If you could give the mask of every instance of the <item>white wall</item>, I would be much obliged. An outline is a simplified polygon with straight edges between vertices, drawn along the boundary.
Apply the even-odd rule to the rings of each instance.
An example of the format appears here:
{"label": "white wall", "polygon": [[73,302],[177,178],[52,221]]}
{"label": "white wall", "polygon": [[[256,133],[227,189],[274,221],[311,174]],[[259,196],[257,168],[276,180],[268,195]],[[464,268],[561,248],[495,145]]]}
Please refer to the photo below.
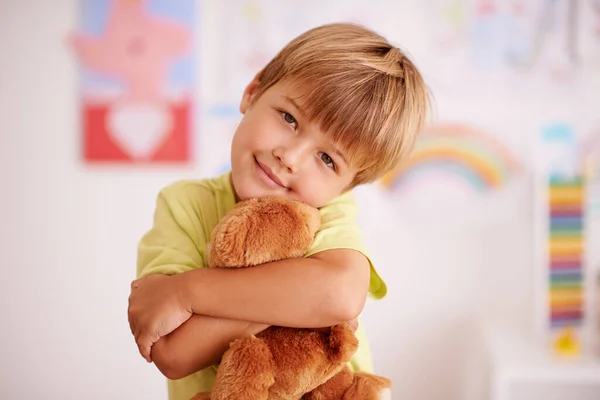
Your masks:
{"label": "white wall", "polygon": [[[0,399],[164,399],[166,391],[162,376],[140,358],[129,331],[126,314],[129,283],[134,277],[136,242],[149,226],[157,190],[174,180],[199,176],[198,168],[87,166],[80,158],[77,106],[77,66],[63,39],[77,26],[77,2],[73,0],[46,2],[7,0],[0,2],[0,167],[2,194],[0,201],[0,240],[2,278],[0,282]],[[363,320],[371,337],[377,371],[392,378],[403,399],[462,399],[483,383],[469,376],[471,359],[481,338],[477,335],[482,324],[489,319],[506,319],[528,324],[533,313],[529,194],[528,177],[523,178],[508,196],[512,217],[483,228],[478,226],[453,232],[431,222],[417,224],[406,213],[374,223],[391,205],[381,200],[374,187],[356,191],[363,208],[362,222],[373,257],[390,288],[388,297],[380,302],[369,302]],[[551,113],[566,113],[568,118],[593,119],[590,87],[578,94],[575,112],[565,111],[565,99],[532,93],[522,92],[518,102],[509,91],[488,96],[456,96],[453,91],[437,91],[438,117],[477,122],[492,129],[502,130],[503,125],[521,128],[504,137],[527,165],[538,122]],[[206,147],[198,149],[199,156],[209,155]],[[203,30],[215,23],[206,20]]]}

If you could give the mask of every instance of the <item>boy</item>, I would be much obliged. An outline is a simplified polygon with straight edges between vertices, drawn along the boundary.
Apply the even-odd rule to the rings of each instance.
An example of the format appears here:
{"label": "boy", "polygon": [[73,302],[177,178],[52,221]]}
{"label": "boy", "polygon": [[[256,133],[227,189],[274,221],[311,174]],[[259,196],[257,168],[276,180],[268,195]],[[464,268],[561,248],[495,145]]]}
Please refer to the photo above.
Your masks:
{"label": "boy", "polygon": [[[130,326],[142,355],[154,363],[169,380],[169,399],[187,400],[197,393],[210,390],[220,358],[234,338],[258,333],[270,325],[294,327],[324,327],[353,320],[361,313],[368,292],[377,299],[385,295],[386,287],[366,254],[356,222],[357,209],[350,191],[355,186],[376,180],[407,156],[425,120],[428,102],[426,87],[417,69],[403,53],[377,34],[363,27],[349,24],[330,24],[310,30],[289,43],[247,86],[240,105],[243,118],[234,135],[231,150],[231,171],[215,179],[178,182],[162,190],[159,194],[153,228],[140,241],[137,272],[139,279],[133,282],[129,308]],[[280,261],[242,269],[205,269],[204,254],[212,229],[238,200],[274,195],[305,202],[320,209],[322,226],[305,258]],[[363,330],[359,326],[356,333],[361,345],[351,365],[356,369],[371,370],[370,357]]]}

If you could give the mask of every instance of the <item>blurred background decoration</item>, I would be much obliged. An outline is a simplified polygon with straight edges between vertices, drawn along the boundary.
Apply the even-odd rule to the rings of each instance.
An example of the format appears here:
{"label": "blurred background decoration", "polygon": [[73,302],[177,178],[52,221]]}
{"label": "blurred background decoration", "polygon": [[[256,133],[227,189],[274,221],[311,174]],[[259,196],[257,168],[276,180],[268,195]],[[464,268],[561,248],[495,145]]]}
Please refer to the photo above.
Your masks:
{"label": "blurred background decoration", "polygon": [[584,143],[581,149],[582,153],[581,157],[585,164],[585,172],[588,185],[589,207],[591,215],[596,217],[600,216],[600,130],[596,130],[595,134],[591,135],[586,143]]}
{"label": "blurred background decoration", "polygon": [[0,314],[3,324],[0,399],[165,399],[164,377],[138,355],[125,316],[130,281],[134,278],[137,241],[150,226],[158,190],[176,180],[209,177],[229,169],[229,143],[241,117],[238,107],[244,87],[280,48],[299,33],[323,23],[345,21],[367,24],[410,54],[423,73],[433,95],[434,113],[412,157],[377,183],[355,189],[366,243],[390,290],[384,301],[368,301],[361,321],[370,336],[376,372],[394,379],[394,399],[433,400],[507,400],[540,399],[599,400],[600,389],[600,111],[600,2],[596,0],[204,0],[58,0],[49,2],[7,0],[0,2],[0,50],[4,56],[0,72],[0,168],[5,195],[0,198],[3,276],[0,286]]}
{"label": "blurred background decoration", "polygon": [[483,191],[498,189],[507,183],[518,170],[517,162],[507,149],[500,143],[482,133],[464,126],[449,125],[430,125],[424,132],[418,141],[415,149],[409,159],[382,179],[383,184],[391,190],[400,190],[414,180],[419,180],[421,175],[426,175],[430,172],[442,175],[435,185],[442,185],[456,176],[460,182],[466,186],[467,190]]}
{"label": "blurred background decoration", "polygon": [[89,161],[135,162],[168,161],[188,161],[190,157],[190,142],[192,133],[194,77],[197,71],[192,54],[192,37],[195,26],[195,5],[193,0],[172,2],[131,0],[127,1],[87,0],[81,2],[81,29],[72,35],[71,43],[81,65],[81,115],[84,158]]}

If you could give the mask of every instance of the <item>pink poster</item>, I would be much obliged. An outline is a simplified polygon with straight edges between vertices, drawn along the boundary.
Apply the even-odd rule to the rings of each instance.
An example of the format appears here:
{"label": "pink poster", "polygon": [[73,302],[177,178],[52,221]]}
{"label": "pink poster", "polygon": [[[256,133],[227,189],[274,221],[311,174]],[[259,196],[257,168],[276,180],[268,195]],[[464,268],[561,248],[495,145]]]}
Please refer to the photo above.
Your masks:
{"label": "pink poster", "polygon": [[194,0],[86,0],[81,2],[81,20],[80,29],[70,37],[70,43],[80,65],[80,114],[83,158],[88,162],[133,163],[185,163],[191,160],[191,139],[193,130],[195,66],[193,50],[193,31],[195,23]]}

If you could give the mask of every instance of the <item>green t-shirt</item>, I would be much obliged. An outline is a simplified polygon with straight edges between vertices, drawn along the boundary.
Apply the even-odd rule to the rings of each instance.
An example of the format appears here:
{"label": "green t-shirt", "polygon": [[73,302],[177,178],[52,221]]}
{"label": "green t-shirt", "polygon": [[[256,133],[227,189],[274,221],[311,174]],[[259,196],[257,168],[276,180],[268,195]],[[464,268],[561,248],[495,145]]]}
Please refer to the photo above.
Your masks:
{"label": "green t-shirt", "polygon": [[[164,188],[158,196],[153,226],[140,241],[138,248],[137,277],[157,273],[173,275],[197,268],[206,267],[205,258],[205,248],[215,226],[235,204],[235,198],[229,172],[216,178],[210,179],[181,181]],[[348,192],[334,199],[320,209],[322,226],[305,257],[322,251],[334,249],[353,249],[361,252],[370,260],[371,268],[369,294],[376,299],[384,297],[388,288],[377,273],[366,251],[356,219],[358,210],[351,193]],[[179,380],[168,380],[169,400],[188,400],[199,392],[210,391],[216,375],[216,366],[211,366]],[[350,363],[353,370],[372,371],[372,363],[367,339],[363,328],[359,325],[356,335],[360,342],[359,349]]]}

